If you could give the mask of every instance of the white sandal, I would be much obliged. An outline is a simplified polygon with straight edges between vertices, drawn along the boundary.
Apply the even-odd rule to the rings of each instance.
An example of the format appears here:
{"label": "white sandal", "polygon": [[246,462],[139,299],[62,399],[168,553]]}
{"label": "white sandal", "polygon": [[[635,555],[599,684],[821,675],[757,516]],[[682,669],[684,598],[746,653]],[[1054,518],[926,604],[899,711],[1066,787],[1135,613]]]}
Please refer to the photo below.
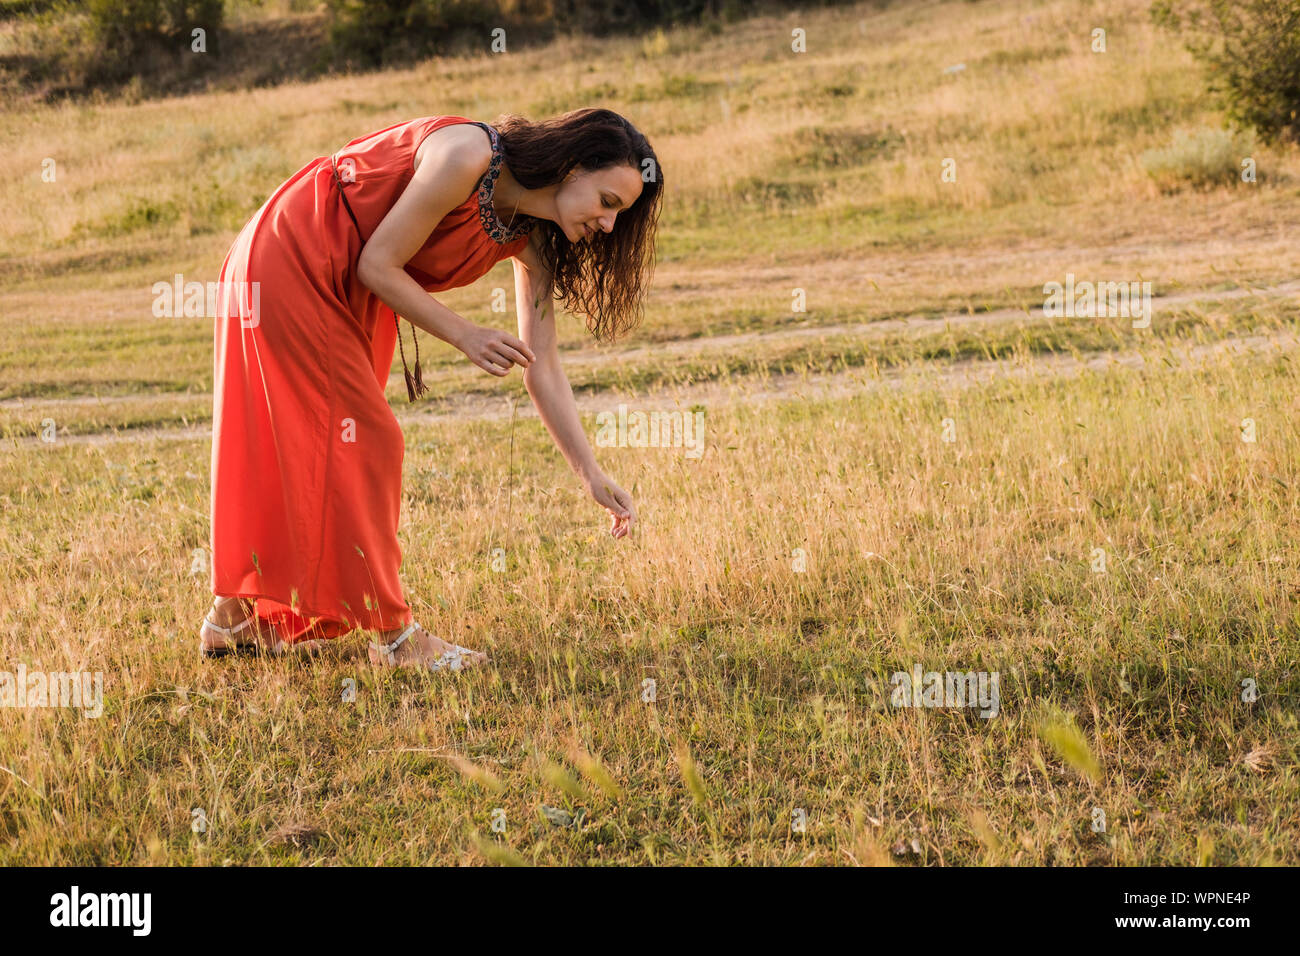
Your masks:
{"label": "white sandal", "polygon": [[[448,669],[452,671],[461,671],[464,667],[464,657],[478,656],[482,653],[456,644],[453,650],[444,652],[438,660],[422,665],[433,671]],[[413,620],[391,644],[383,644],[373,641],[369,642],[369,647],[378,653],[379,657],[386,665],[393,666],[393,657],[398,647],[416,631],[422,629],[418,623]]]}
{"label": "white sandal", "polygon": [[[241,644],[234,638],[237,633],[254,624],[256,613],[250,614],[241,622],[230,627],[222,627],[211,620],[211,611],[216,609],[216,601],[205,618],[200,632],[200,656],[205,657],[220,657],[238,653],[259,652],[279,656],[283,653],[286,646],[285,642],[277,638],[274,645],[266,646],[257,641]],[[210,629],[223,637],[226,643],[222,646],[206,646],[203,642],[203,633],[204,629]]]}

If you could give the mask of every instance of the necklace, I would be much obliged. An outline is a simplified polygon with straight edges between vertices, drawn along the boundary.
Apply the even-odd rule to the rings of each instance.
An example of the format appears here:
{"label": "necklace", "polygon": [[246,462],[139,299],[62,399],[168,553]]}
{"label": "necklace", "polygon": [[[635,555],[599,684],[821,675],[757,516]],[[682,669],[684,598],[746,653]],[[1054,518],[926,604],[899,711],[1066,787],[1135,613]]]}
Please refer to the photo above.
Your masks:
{"label": "necklace", "polygon": [[507,232],[509,231],[513,223],[516,214],[518,209],[519,199],[517,198],[510,220],[504,227]]}

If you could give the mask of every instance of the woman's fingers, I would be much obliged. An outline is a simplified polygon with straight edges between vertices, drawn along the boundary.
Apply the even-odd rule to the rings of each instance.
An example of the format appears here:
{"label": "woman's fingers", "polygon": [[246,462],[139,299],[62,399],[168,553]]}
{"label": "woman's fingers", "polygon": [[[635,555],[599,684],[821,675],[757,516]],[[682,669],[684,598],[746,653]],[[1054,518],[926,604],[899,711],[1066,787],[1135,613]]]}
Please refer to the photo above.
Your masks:
{"label": "woman's fingers", "polygon": [[489,345],[480,357],[478,364],[482,367],[499,375],[507,374],[516,364],[526,368],[530,365],[531,361],[524,352],[514,348],[507,344],[494,342]]}
{"label": "woman's fingers", "polygon": [[497,344],[494,349],[496,356],[505,361],[508,367],[512,364],[517,364],[526,367],[531,363],[523,353],[506,344]]}
{"label": "woman's fingers", "polygon": [[479,355],[473,358],[474,362],[481,368],[499,376],[507,375],[513,365],[509,360],[493,351],[489,348]]}
{"label": "woman's fingers", "polygon": [[527,362],[521,363],[526,365],[531,363],[536,360],[534,354],[524,342],[508,334],[503,334],[503,340],[505,344],[515,351],[522,357],[526,357]]}
{"label": "woman's fingers", "polygon": [[629,533],[631,525],[630,517],[626,515],[619,515],[611,513],[611,525],[610,532],[613,537],[618,538],[624,537]]}
{"label": "woman's fingers", "polygon": [[477,326],[460,346],[472,362],[482,369],[498,376],[506,375],[515,364],[526,368],[535,361],[535,356],[524,342],[507,333]]}
{"label": "woman's fingers", "polygon": [[610,533],[616,538],[624,537],[630,532],[630,528],[635,519],[635,515],[630,494],[621,488],[608,482],[600,484],[600,492],[594,495],[598,503],[605,507],[611,518]]}

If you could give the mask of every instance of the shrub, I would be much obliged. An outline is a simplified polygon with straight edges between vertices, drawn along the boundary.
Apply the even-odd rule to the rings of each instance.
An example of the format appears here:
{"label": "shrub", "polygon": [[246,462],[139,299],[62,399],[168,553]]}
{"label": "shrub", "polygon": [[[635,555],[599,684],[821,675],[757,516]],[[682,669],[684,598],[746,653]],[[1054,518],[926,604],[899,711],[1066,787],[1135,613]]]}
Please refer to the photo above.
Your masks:
{"label": "shrub", "polygon": [[687,24],[706,19],[711,20],[728,13],[732,14],[733,3],[724,3],[720,0],[552,0],[552,10],[557,22],[597,36],[620,33],[636,33],[657,25]]}
{"label": "shrub", "polygon": [[1142,166],[1164,191],[1174,191],[1187,183],[1197,188],[1239,182],[1243,159],[1250,156],[1255,147],[1254,132],[1203,128],[1195,131],[1180,130],[1175,133],[1172,144],[1168,148],[1146,151],[1142,157]]}
{"label": "shrub", "polygon": [[89,21],[89,36],[95,51],[92,73],[101,80],[115,80],[139,73],[142,60],[169,53],[178,57],[190,48],[192,30],[199,26],[206,31],[205,43],[206,53],[218,54],[218,35],[224,21],[224,0],[90,0],[88,5]]}
{"label": "shrub", "polygon": [[1300,0],[1175,0],[1156,0],[1150,10],[1155,23],[1187,34],[1186,47],[1209,68],[1211,89],[1222,97],[1228,118],[1257,130],[1265,141],[1300,140]]}
{"label": "shrub", "polygon": [[128,55],[142,53],[156,45],[178,43],[188,48],[191,32],[196,26],[206,29],[208,51],[213,51],[217,33],[224,21],[224,0],[90,0],[88,7],[93,38],[106,47],[113,47]]}
{"label": "shrub", "polygon": [[357,61],[364,66],[377,66],[451,52],[454,43],[468,34],[477,34],[485,48],[492,28],[504,25],[504,16],[495,0],[327,0],[330,19],[330,44],[339,56]]}

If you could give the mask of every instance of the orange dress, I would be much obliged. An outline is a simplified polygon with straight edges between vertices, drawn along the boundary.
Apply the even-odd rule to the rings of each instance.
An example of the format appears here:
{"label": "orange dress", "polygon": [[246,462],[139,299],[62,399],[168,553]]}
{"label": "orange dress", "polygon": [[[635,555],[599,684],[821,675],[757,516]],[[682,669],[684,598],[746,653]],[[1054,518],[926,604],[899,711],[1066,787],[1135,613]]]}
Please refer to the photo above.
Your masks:
{"label": "orange dress", "polygon": [[[210,508],[213,594],[253,599],[260,622],[289,643],[315,638],[332,638],[356,628],[394,630],[413,620],[398,576],[402,553],[397,540],[405,437],[384,396],[399,334],[395,315],[355,277],[359,251],[411,180],[415,151],[428,134],[446,125],[474,122],[460,116],[434,116],[398,124],[351,141],[334,155],[314,159],[279,187],[243,227],[222,264],[214,336],[214,405]],[[479,123],[492,142],[492,163],[470,195],[441,221],[404,270],[429,293],[470,284],[524,248],[536,219],[520,214],[509,230],[497,217],[491,200],[502,157],[498,133],[488,124]],[[356,225],[343,202],[344,188]]]}

